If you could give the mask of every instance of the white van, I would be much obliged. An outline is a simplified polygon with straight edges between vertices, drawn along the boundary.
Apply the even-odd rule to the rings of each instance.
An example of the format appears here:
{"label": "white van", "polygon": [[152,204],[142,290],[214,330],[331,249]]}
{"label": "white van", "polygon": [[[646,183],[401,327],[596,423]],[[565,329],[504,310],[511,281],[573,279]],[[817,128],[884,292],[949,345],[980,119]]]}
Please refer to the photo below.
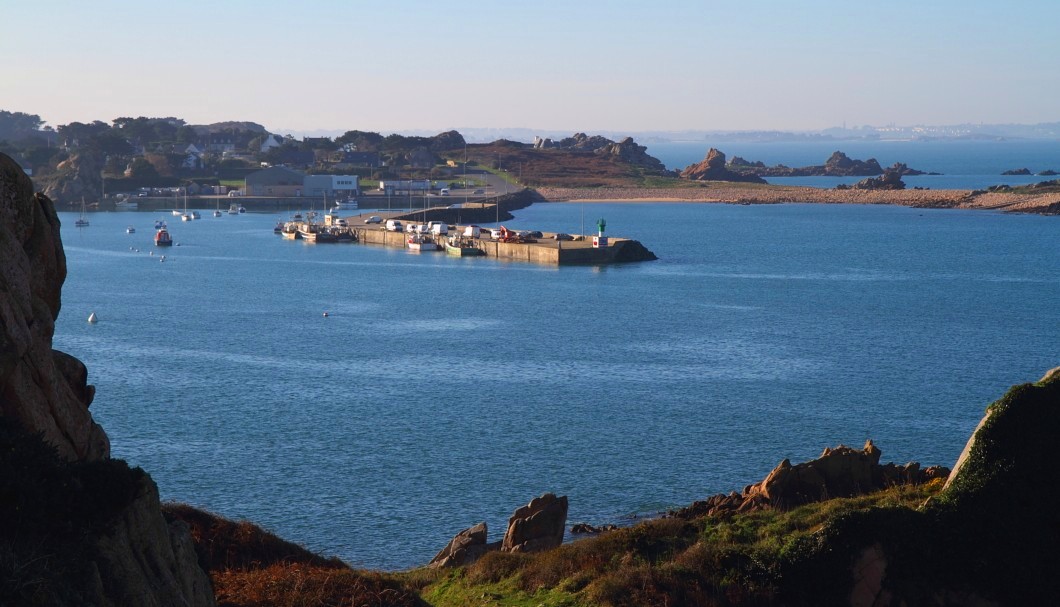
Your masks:
{"label": "white van", "polygon": [[401,220],[389,219],[386,222],[385,227],[386,231],[397,232],[403,231],[403,226]]}
{"label": "white van", "polygon": [[480,236],[481,231],[478,225],[471,225],[465,227],[463,235],[466,237],[477,238],[481,237]]}
{"label": "white van", "polygon": [[431,233],[437,235],[443,235],[448,234],[448,226],[446,222],[438,221],[429,221],[427,225]]}
{"label": "white van", "polygon": [[442,196],[449,196],[451,191],[447,188],[441,188],[439,194]]}

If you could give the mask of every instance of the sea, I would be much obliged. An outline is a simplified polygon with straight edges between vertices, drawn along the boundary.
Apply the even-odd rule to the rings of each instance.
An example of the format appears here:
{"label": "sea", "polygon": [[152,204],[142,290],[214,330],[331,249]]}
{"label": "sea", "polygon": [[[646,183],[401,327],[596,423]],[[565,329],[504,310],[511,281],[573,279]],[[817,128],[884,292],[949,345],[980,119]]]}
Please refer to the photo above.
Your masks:
{"label": "sea", "polygon": [[[90,212],[90,227],[75,228],[75,213],[59,213],[68,269],[54,344],[84,361],[97,392],[90,410],[110,436],[113,455],[152,473],[164,500],[188,503],[233,519],[248,519],[289,540],[360,567],[396,570],[423,565],[459,531],[485,520],[492,540],[501,539],[511,512],[546,491],[570,497],[569,522],[628,524],[760,480],[782,460],[806,461],[839,444],[860,447],[871,438],[886,461],[952,466],[987,406],[1012,385],[1035,380],[1060,363],[1060,218],[979,211],[848,205],[750,205],[655,203],[546,203],[517,211],[507,227],[589,234],[605,218],[609,235],[636,238],[660,257],[657,261],[606,266],[554,267],[351,244],[310,244],[274,235],[277,213],[253,213],[169,224],[176,246],[157,250],[152,244],[153,222],[174,217],[157,212]],[[899,160],[922,169],[945,168],[945,161],[875,153],[882,164]],[[771,164],[773,157],[744,148],[732,152]],[[1001,166],[1026,164],[1010,157]]]}

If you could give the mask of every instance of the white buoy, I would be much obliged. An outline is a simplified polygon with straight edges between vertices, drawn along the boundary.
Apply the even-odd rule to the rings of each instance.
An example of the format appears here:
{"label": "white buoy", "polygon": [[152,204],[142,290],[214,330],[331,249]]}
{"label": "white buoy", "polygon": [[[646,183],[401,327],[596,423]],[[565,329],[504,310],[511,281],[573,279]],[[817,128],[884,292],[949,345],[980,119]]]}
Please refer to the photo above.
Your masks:
{"label": "white buoy", "polygon": [[325,318],[329,316],[329,314],[326,310],[324,313],[323,311],[323,317],[325,317]]}
{"label": "white buoy", "polygon": [[97,322],[98,320],[97,316],[96,315],[93,310],[88,318],[88,322],[93,324]]}

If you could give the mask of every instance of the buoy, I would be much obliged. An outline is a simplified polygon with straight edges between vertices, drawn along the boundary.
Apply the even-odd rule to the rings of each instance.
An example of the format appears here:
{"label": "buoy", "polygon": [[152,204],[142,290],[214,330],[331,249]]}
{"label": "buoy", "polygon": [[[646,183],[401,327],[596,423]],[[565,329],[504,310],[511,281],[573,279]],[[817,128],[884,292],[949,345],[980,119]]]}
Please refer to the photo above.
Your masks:
{"label": "buoy", "polygon": [[323,317],[328,317],[329,315],[330,314],[326,311],[324,312],[323,313]]}
{"label": "buoy", "polygon": [[150,251],[149,254],[149,256],[153,256],[153,251]]}
{"label": "buoy", "polygon": [[93,310],[88,318],[88,322],[93,324],[97,322],[98,320],[97,316],[96,315]]}

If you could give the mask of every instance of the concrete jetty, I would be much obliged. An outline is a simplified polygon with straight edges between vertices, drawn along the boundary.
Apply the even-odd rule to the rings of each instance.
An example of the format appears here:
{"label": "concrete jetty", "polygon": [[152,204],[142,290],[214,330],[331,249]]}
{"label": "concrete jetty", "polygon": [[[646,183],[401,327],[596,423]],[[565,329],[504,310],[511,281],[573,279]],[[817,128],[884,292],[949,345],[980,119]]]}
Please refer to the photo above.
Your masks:
{"label": "concrete jetty", "polygon": [[[624,238],[608,238],[606,246],[594,247],[592,236],[571,241],[555,240],[552,233],[544,233],[533,242],[504,242],[487,238],[475,238],[470,241],[487,256],[505,260],[520,261],[549,265],[570,265],[574,264],[597,265],[626,262],[657,260],[655,255],[638,241]],[[400,248],[408,248],[406,232],[389,232],[380,226],[351,227],[358,243]],[[455,225],[450,227],[450,234],[462,234],[465,226]]]}

